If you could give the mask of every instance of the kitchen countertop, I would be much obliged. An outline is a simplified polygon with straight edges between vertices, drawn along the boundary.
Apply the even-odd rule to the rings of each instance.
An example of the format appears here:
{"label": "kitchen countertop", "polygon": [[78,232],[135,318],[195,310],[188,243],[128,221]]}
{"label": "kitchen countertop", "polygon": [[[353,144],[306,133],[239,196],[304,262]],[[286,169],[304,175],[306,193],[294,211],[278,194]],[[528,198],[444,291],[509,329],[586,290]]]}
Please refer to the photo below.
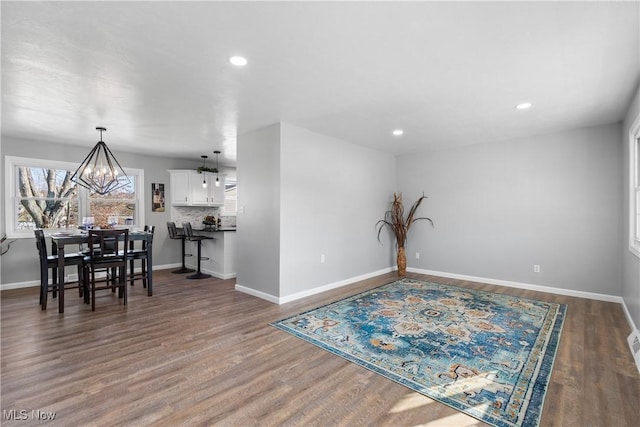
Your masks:
{"label": "kitchen countertop", "polygon": [[203,228],[199,228],[193,227],[194,232],[195,231],[204,232],[235,232],[237,228],[233,227],[223,227],[219,229],[216,230]]}

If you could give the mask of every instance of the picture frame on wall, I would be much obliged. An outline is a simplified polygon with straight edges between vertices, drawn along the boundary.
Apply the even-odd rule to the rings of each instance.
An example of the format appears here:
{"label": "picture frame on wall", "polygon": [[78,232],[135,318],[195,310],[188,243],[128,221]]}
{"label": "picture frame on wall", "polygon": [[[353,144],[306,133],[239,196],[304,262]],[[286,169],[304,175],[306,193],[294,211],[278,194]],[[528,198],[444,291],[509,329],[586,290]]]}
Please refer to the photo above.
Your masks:
{"label": "picture frame on wall", "polygon": [[163,183],[152,183],[152,212],[165,212],[165,192]]}

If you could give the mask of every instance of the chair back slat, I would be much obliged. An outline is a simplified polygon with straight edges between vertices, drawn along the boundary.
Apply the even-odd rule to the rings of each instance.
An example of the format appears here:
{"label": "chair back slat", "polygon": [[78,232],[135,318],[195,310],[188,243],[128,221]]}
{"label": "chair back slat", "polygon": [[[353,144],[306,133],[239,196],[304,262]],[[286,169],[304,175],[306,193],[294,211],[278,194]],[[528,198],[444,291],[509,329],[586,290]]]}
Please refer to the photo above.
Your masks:
{"label": "chair back slat", "polygon": [[[139,250],[146,251],[148,243],[152,243],[155,230],[155,226],[153,225],[145,225],[144,230],[145,233],[149,233],[150,235],[145,239],[141,241],[141,246]],[[130,240],[129,243],[129,247],[130,251],[137,250],[139,249],[135,249],[135,244],[136,240]]]}
{"label": "chair back slat", "polygon": [[191,224],[189,223],[191,222],[183,222],[183,228],[185,236],[188,240],[192,240],[194,236]]}
{"label": "chair back slat", "polygon": [[145,225],[144,230],[145,232],[150,233],[151,236],[147,239],[149,240],[143,240],[142,244],[142,248],[145,249],[147,248],[147,244],[148,242],[152,242],[155,230],[155,225]]}
{"label": "chair back slat", "polygon": [[34,232],[36,241],[36,245],[39,253],[40,258],[45,260],[45,262],[48,256],[46,245],[46,239],[45,241],[44,231],[41,229],[35,229]]}
{"label": "chair back slat", "polygon": [[[126,284],[127,272],[127,264],[129,241],[129,229],[91,229],[88,234],[89,252],[88,262],[85,265],[84,274],[85,286],[90,286],[91,292],[90,297],[91,301],[92,311],[95,311],[95,302],[96,300],[95,291],[102,289],[119,289],[119,296],[123,297],[123,305],[127,305],[127,288]],[[96,272],[100,270],[106,270],[107,273],[104,286],[96,287]],[[117,282],[115,276],[109,276],[109,270],[118,277]]]}
{"label": "chair back slat", "polygon": [[101,230],[89,230],[88,238],[89,254],[92,264],[113,264],[124,263],[126,260],[126,249],[128,246],[128,229],[115,229]]}
{"label": "chair back slat", "polygon": [[179,237],[176,225],[175,226],[175,222],[167,222],[168,231],[169,233],[169,237],[172,239],[179,239]]}
{"label": "chair back slat", "polygon": [[43,229],[36,229],[34,231],[37,249],[38,250],[40,265],[41,274],[46,273],[48,268],[48,255],[44,233]]}

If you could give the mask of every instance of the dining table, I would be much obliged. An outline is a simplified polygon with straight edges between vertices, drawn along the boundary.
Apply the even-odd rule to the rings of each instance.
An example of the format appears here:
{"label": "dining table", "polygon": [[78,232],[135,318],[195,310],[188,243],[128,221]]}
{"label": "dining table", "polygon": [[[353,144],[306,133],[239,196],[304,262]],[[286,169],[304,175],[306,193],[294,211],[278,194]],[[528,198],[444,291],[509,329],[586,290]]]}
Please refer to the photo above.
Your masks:
{"label": "dining table", "polygon": [[[52,243],[52,253],[57,253],[58,257],[58,297],[59,313],[64,313],[64,300],[65,246],[74,245],[80,245],[88,243],[88,233],[82,229],[77,231],[53,233],[49,235]],[[153,286],[152,273],[153,269],[152,262],[152,251],[153,233],[144,231],[130,231],[128,234],[129,241],[146,241],[146,246],[148,265],[147,292],[149,297],[153,295]]]}

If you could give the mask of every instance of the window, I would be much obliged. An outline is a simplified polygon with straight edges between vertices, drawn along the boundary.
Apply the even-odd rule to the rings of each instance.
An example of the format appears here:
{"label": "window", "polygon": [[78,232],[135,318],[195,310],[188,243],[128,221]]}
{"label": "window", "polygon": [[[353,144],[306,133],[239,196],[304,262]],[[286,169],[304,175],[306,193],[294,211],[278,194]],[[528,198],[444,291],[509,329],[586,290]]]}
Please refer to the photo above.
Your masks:
{"label": "window", "polygon": [[630,251],[640,258],[640,117],[639,115],[630,131],[630,228]]}
{"label": "window", "polygon": [[237,212],[237,190],[236,179],[231,179],[227,178],[225,181],[225,200],[224,205],[222,209],[221,215],[226,216],[235,216]]}
{"label": "window", "polygon": [[36,228],[64,228],[70,226],[74,227],[78,225],[78,197],[76,185],[70,180],[72,173],[63,169],[20,166],[16,166],[16,170],[18,191],[15,199],[15,208],[17,212],[17,222],[16,226],[18,230],[32,230]]}
{"label": "window", "polygon": [[81,224],[84,217],[93,217],[95,225],[121,224],[140,224],[144,222],[143,187],[143,170],[124,168],[132,183],[119,191],[103,196],[95,194],[71,181],[71,177],[78,165],[73,163],[5,156],[6,231],[9,237],[33,237],[32,230],[38,228],[58,229],[67,228],[76,228]]}
{"label": "window", "polygon": [[121,225],[134,224],[134,220],[136,211],[136,176],[129,176],[131,184],[106,195],[99,195],[94,193],[90,193],[89,198],[89,207],[88,212],[94,219],[95,224]]}

